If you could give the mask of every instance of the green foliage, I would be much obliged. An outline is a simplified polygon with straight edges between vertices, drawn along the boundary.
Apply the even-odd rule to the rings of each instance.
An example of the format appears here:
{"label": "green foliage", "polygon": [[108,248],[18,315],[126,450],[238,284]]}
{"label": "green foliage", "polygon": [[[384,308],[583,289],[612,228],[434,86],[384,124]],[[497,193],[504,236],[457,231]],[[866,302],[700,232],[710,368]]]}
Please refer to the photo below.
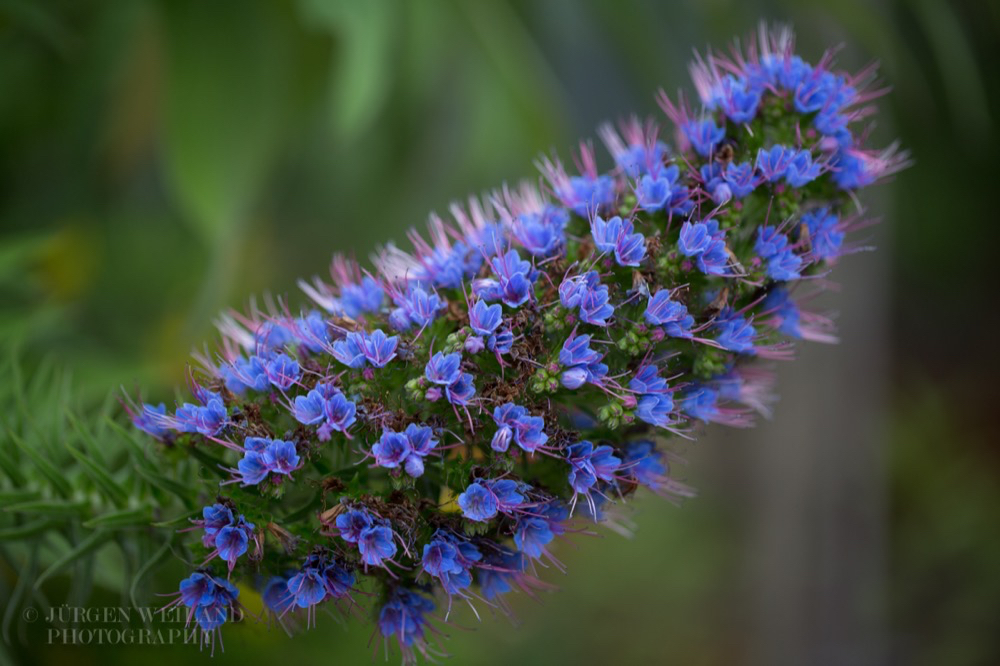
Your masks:
{"label": "green foliage", "polygon": [[123,606],[148,602],[150,576],[167,561],[168,552],[190,561],[184,547],[174,546],[174,531],[195,508],[199,487],[196,460],[171,461],[155,454],[150,442],[123,425],[117,403],[112,396],[99,406],[83,404],[75,394],[69,374],[53,362],[25,364],[13,353],[0,362],[0,375],[10,379],[0,384],[0,557],[3,585],[0,589],[0,599],[7,610],[2,619],[3,638],[8,639],[22,607],[46,608],[57,603],[83,604],[97,587],[120,594]]}

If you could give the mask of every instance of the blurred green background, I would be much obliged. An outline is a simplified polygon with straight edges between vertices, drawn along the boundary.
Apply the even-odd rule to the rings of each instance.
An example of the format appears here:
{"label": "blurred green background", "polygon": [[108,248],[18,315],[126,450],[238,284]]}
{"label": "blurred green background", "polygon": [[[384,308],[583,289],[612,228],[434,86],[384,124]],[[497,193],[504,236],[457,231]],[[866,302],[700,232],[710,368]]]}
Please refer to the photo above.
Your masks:
{"label": "blurred green background", "polygon": [[[365,0],[195,1],[2,0],[0,15],[0,342],[32,363],[47,355],[72,370],[77,394],[96,403],[119,384],[168,399],[191,351],[212,338],[212,319],[224,308],[245,306],[253,294],[295,295],[295,278],[323,273],[334,249],[362,257],[454,200],[529,175],[537,154],[554,149],[564,155],[603,120],[657,112],[653,91],[689,87],[685,67],[693,48],[724,47],[763,18],[794,23],[802,56],[815,62],[827,46],[844,43],[839,62],[853,70],[877,58],[893,91],[883,102],[872,142],[883,145],[898,137],[916,165],[863,198],[884,222],[867,237],[880,251],[848,257],[834,275],[844,288],[824,303],[842,312],[842,345],[803,348],[799,360],[783,369],[775,420],[750,433],[714,432],[689,450],[686,475],[702,495],[679,510],[648,497],[633,504],[637,538],[581,536],[560,549],[570,574],[547,573],[561,591],[516,604],[521,625],[457,612],[446,646],[458,664],[666,663],[691,664],[987,664],[1000,662],[1000,422],[996,417],[995,206],[1000,98],[1000,7],[980,0],[782,1]],[[226,652],[211,663],[315,662],[368,663],[370,624],[320,617],[319,628],[293,640],[257,627],[226,627]],[[191,647],[107,648],[48,645],[43,634],[21,626],[7,650],[11,659],[28,663],[161,663],[210,661]],[[162,590],[174,589],[179,568],[163,575]]]}

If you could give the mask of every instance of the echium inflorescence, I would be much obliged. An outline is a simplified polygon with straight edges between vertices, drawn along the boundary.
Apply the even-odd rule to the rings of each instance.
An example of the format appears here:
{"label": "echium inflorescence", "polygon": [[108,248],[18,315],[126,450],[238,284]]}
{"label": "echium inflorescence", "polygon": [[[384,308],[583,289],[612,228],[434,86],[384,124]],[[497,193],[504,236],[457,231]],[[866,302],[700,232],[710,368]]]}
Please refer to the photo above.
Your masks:
{"label": "echium inflorescence", "polygon": [[181,584],[179,600],[204,629],[214,632],[239,602],[231,578],[259,588],[268,611],[287,627],[291,615],[304,614],[307,626],[321,603],[346,609],[371,597],[371,615],[383,637],[397,643],[406,659],[440,653],[438,640],[454,600],[507,611],[506,594],[545,588],[540,569],[562,567],[555,543],[584,524],[604,521],[641,486],[674,501],[693,495],[691,488],[672,477],[666,439],[691,435],[704,421],[744,427],[769,407],[772,380],[765,361],[791,358],[794,339],[834,341],[831,320],[804,308],[839,259],[853,250],[847,234],[863,223],[856,193],[906,165],[905,154],[863,148],[861,121],[872,114],[872,69],[855,76],[834,71],[829,54],[813,66],[793,53],[790,32],[764,30],[729,59],[711,53],[691,65],[700,104],[659,98],[675,137],[654,120],[631,119],[599,129],[614,166],[601,172],[591,143],[581,143],[572,174],[556,158],[541,158],[542,181],[499,190],[450,209],[450,221],[432,215],[428,238],[412,233],[410,252],[390,244],[377,253],[369,270],[340,255],[333,258],[331,284],[318,279],[300,284],[315,305],[296,314],[285,305],[221,318],[222,346],[191,372],[193,400],[169,411],[164,405],[131,408],[138,428],[213,465],[221,485],[193,526],[204,546],[204,566]]}

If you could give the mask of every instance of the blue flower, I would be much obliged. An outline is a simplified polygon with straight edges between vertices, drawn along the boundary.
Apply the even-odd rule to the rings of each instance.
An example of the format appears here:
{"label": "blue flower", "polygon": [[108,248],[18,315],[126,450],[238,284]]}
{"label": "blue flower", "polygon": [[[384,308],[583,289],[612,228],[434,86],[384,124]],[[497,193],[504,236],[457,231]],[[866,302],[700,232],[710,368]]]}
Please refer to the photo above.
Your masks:
{"label": "blue flower", "polygon": [[580,365],[588,365],[598,361],[602,358],[601,354],[589,348],[591,336],[586,334],[582,335],[571,335],[564,343],[559,355],[559,360],[560,364],[566,367],[570,367]]}
{"label": "blue flower", "polygon": [[200,573],[194,573],[180,583],[179,593],[181,602],[192,610],[188,617],[194,619],[204,632],[214,632],[226,621],[239,595],[239,590],[227,580]]}
{"label": "blue flower", "polygon": [[714,390],[708,387],[700,386],[688,391],[684,397],[680,402],[681,408],[686,414],[695,419],[699,419],[706,423],[715,419],[719,413],[717,405],[718,397],[718,393]]}
{"label": "blue flower", "polygon": [[293,442],[278,440],[274,440],[268,446],[263,456],[265,465],[274,473],[288,475],[298,467],[299,463],[299,457],[297,453],[295,444]]}
{"label": "blue flower", "polygon": [[763,259],[769,259],[786,248],[788,241],[787,237],[778,231],[776,227],[770,226],[758,227],[757,239],[755,243],[755,252]]}
{"label": "blue flower", "polygon": [[464,492],[460,494],[457,501],[465,517],[476,522],[487,522],[497,515],[499,508],[499,503],[496,496],[492,492],[479,482],[474,482],[468,486]]}
{"label": "blue flower", "polygon": [[637,482],[655,490],[664,485],[667,475],[667,467],[663,460],[663,453],[657,450],[652,442],[648,440],[638,440],[626,446],[623,458],[623,469]]}
{"label": "blue flower", "polygon": [[392,314],[392,323],[397,330],[406,331],[413,325],[421,329],[429,325],[446,306],[445,302],[434,292],[427,292],[418,284],[411,282],[406,293],[398,295],[394,300],[398,307]]}
{"label": "blue flower", "polygon": [[327,322],[319,312],[314,310],[304,317],[297,318],[294,323],[293,332],[300,343],[311,353],[322,353],[330,343],[330,334],[331,330]]}
{"label": "blue flower", "polygon": [[290,578],[287,583],[287,588],[297,606],[301,608],[308,608],[323,601],[327,593],[324,579],[319,571],[312,567],[307,567]]}
{"label": "blue flower", "polygon": [[621,461],[613,455],[613,450],[610,446],[604,445],[594,448],[591,442],[583,440],[566,448],[566,460],[570,464],[569,483],[574,492],[587,495],[598,479],[612,482],[614,474],[621,465]]}
{"label": "blue flower", "polygon": [[199,606],[212,604],[215,599],[216,589],[216,584],[214,580],[210,575],[196,572],[180,582],[179,589],[181,601],[187,607],[191,608]]}
{"label": "blue flower", "polygon": [[627,220],[623,222],[621,230],[616,240],[614,251],[616,262],[621,266],[638,266],[645,255],[645,237],[640,233],[633,233],[633,224],[631,220]]}
{"label": "blue flower", "polygon": [[758,150],[756,162],[756,168],[764,177],[768,182],[775,182],[785,176],[793,158],[796,154],[794,150],[788,149],[781,145],[774,145],[768,151],[762,148]]}
{"label": "blue flower", "polygon": [[652,425],[659,427],[666,427],[674,423],[670,416],[674,406],[673,401],[668,394],[649,394],[641,396],[637,403],[636,412],[636,416],[641,420]]}
{"label": "blue flower", "polygon": [[321,430],[327,429],[341,432],[345,432],[356,421],[356,407],[355,403],[349,400],[342,393],[338,393],[326,401],[324,407],[324,414],[325,420]]}
{"label": "blue flower", "polygon": [[727,182],[724,181],[722,168],[717,163],[710,163],[701,167],[700,172],[703,183],[703,188],[710,196],[715,204],[721,205],[732,199],[732,191]]}
{"label": "blue flower", "polygon": [[713,120],[708,119],[698,121],[694,120],[686,122],[682,126],[683,133],[696,152],[703,157],[709,156],[713,149],[723,141],[726,135],[725,128],[716,126]]}
{"label": "blue flower", "polygon": [[301,375],[301,369],[297,361],[292,359],[284,353],[278,353],[267,360],[264,367],[268,379],[273,386],[282,391],[289,389],[298,380]]}
{"label": "blue flower", "polygon": [[492,335],[499,326],[502,320],[502,307],[498,304],[488,305],[482,299],[469,309],[470,327],[476,334],[484,337]]}
{"label": "blue flower", "polygon": [[460,369],[461,357],[460,353],[451,353],[446,355],[441,352],[437,352],[425,366],[425,375],[427,380],[435,384],[446,386],[457,382],[460,378],[461,373]]}
{"label": "blue flower", "polygon": [[839,227],[839,218],[826,208],[819,208],[802,215],[802,221],[807,225],[812,254],[821,259],[831,259],[839,256],[845,234]]}
{"label": "blue flower", "polygon": [[636,373],[629,383],[629,388],[633,391],[640,394],[663,393],[668,390],[668,385],[666,380],[659,376],[656,365],[648,364],[642,366]]}
{"label": "blue flower", "polygon": [[698,255],[708,250],[712,240],[706,224],[702,222],[693,223],[689,222],[684,222],[679,235],[678,248],[683,255],[689,257]]}
{"label": "blue flower", "polygon": [[132,421],[137,428],[156,438],[161,438],[168,433],[166,410],[165,403],[161,403],[156,406],[148,404],[143,404],[138,414],[133,414]]}
{"label": "blue flower", "polygon": [[349,543],[357,543],[360,537],[362,531],[372,526],[373,522],[371,517],[367,512],[360,510],[351,510],[336,516],[335,523],[342,538]]}
{"label": "blue flower", "polygon": [[234,566],[236,561],[240,555],[247,553],[249,540],[248,536],[244,528],[240,526],[227,526],[220,529],[216,535],[215,540],[215,544],[219,558],[227,562],[231,571]]}
{"label": "blue flower", "polygon": [[519,307],[529,300],[532,294],[532,267],[530,262],[522,260],[516,250],[512,249],[506,253],[493,258],[490,263],[498,280],[486,279],[473,281],[473,291],[481,298],[488,301],[502,300],[504,304],[514,308]]}
{"label": "blue flower", "polygon": [[256,485],[260,483],[268,476],[271,471],[262,453],[255,451],[247,451],[242,459],[238,463],[237,467],[241,477],[241,483],[244,485]]}
{"label": "blue flower", "polygon": [[607,319],[613,315],[614,307],[609,302],[609,291],[607,286],[599,285],[595,287],[583,290],[580,298],[579,309],[580,319],[587,323],[598,326],[608,326]]}
{"label": "blue flower", "polygon": [[689,314],[685,305],[671,299],[669,289],[662,289],[649,297],[644,315],[645,321],[655,326],[662,326],[665,333],[670,337],[689,338],[693,335],[691,331],[694,324],[694,318]]}
{"label": "blue flower", "polygon": [[787,281],[799,279],[801,276],[799,271],[804,261],[790,249],[785,249],[771,257],[768,262],[767,273],[770,278],[777,281]]}
{"label": "blue flower", "polygon": [[484,481],[485,485],[496,499],[498,506],[500,512],[508,513],[520,507],[524,504],[525,500],[523,493],[527,488],[526,484],[520,483],[511,479],[489,479]]}
{"label": "blue flower", "polygon": [[655,177],[647,173],[640,178],[636,189],[637,203],[640,208],[649,212],[655,212],[663,209],[668,203],[672,194],[671,181],[664,177]]}
{"label": "blue flower", "polygon": [[568,221],[568,217],[563,209],[549,206],[541,213],[532,212],[518,215],[512,225],[512,233],[519,243],[533,256],[547,257],[557,253],[561,250],[565,241],[564,236],[564,227]]}
{"label": "blue flower", "polygon": [[372,454],[375,458],[378,465],[386,468],[393,469],[400,466],[412,452],[407,438],[402,434],[388,430],[384,430],[380,439],[372,448]]}
{"label": "blue flower", "polygon": [[739,124],[748,123],[755,118],[761,98],[761,89],[756,86],[749,85],[745,79],[731,76],[726,76],[721,83],[721,107],[728,118],[733,122]]}
{"label": "blue flower", "polygon": [[767,261],[767,273],[770,278],[779,281],[797,280],[800,276],[799,270],[803,262],[791,249],[787,248],[788,240],[786,236],[778,231],[775,227],[767,226],[758,228],[758,235],[755,245],[755,251],[763,259]]}
{"label": "blue flower", "polygon": [[413,661],[412,646],[416,645],[424,649],[424,628],[428,623],[424,616],[434,611],[435,607],[433,602],[422,596],[403,588],[396,588],[380,611],[378,622],[380,633],[387,638],[395,635],[399,644],[410,661]]}
{"label": "blue flower", "polygon": [[215,436],[224,428],[228,421],[228,415],[221,399],[211,399],[207,405],[201,406],[190,403],[186,403],[177,409],[173,422],[176,424],[176,429],[182,432],[196,432],[208,437]]}
{"label": "blue flower", "polygon": [[793,187],[801,187],[816,179],[821,174],[821,165],[813,162],[811,153],[807,150],[803,149],[795,153],[789,163],[785,174],[786,182]]}
{"label": "blue flower", "polygon": [[424,456],[428,455],[438,443],[434,437],[432,428],[428,426],[423,426],[411,423],[405,430],[404,434],[413,452],[419,455]]}
{"label": "blue flower", "polygon": [[323,421],[325,417],[324,410],[326,401],[318,390],[313,389],[303,396],[296,396],[293,402],[292,415],[298,422],[307,425],[314,425]]}
{"label": "blue flower", "polygon": [[724,238],[724,232],[718,229],[718,223],[714,220],[695,223],[685,222],[682,226],[677,247],[683,255],[695,257],[699,270],[706,274],[713,275],[726,275],[728,271],[729,257]]}
{"label": "blue flower", "polygon": [[296,603],[295,597],[290,591],[288,587],[288,580],[282,577],[275,576],[268,581],[261,593],[262,600],[266,608],[273,613],[280,617],[289,611]]}
{"label": "blue flower", "polygon": [[439,576],[445,573],[459,573],[464,569],[458,562],[459,553],[457,548],[448,541],[441,539],[434,539],[423,546],[422,563],[424,571],[433,576]]}
{"label": "blue flower", "polygon": [[558,192],[563,203],[581,217],[587,216],[589,212],[601,209],[611,204],[615,200],[614,181],[608,176],[602,175],[597,177],[581,176],[569,178],[569,190],[563,189]]}
{"label": "blue flower", "polygon": [[777,328],[779,332],[794,338],[802,338],[803,336],[800,326],[801,314],[797,305],[790,297],[786,290],[778,288],[770,291],[763,304],[764,310],[770,313],[779,322]]}
{"label": "blue flower", "polygon": [[753,165],[747,162],[737,164],[733,163],[729,164],[724,170],[722,176],[726,183],[729,187],[732,194],[737,198],[743,198],[753,192],[757,184],[757,179]]}
{"label": "blue flower", "polygon": [[542,518],[526,517],[518,521],[514,534],[514,542],[519,550],[532,559],[540,559],[545,552],[545,547],[556,537],[550,527],[549,522]]}
{"label": "blue flower", "polygon": [[346,334],[345,339],[334,341],[332,345],[332,354],[339,362],[353,369],[359,369],[364,367],[366,363],[366,358],[363,352],[363,348],[364,340],[362,334],[357,332],[351,332]]}
{"label": "blue flower", "polygon": [[631,220],[623,220],[617,216],[606,221],[599,216],[595,216],[591,222],[591,233],[597,248],[602,252],[613,252],[618,264],[624,266],[637,266],[645,255],[645,239],[641,233],[633,233],[633,224]]}
{"label": "blue flower", "polygon": [[459,406],[464,406],[469,404],[476,392],[472,374],[463,372],[457,381],[447,386],[445,390],[445,394],[448,401],[452,404]]}
{"label": "blue flower", "polygon": [[348,284],[341,287],[340,304],[345,314],[353,319],[367,312],[375,313],[381,309],[384,298],[384,289],[371,277],[365,276],[359,284]]}
{"label": "blue flower", "polygon": [[755,354],[754,340],[756,336],[756,330],[748,320],[732,311],[727,309],[722,312],[716,320],[714,327],[719,331],[716,340],[722,348],[736,353]]}
{"label": "blue flower", "polygon": [[353,587],[355,582],[355,575],[335,563],[330,563],[323,568],[323,576],[324,584],[328,597],[336,599],[342,598],[348,595]]}
{"label": "blue flower", "polygon": [[493,418],[499,428],[491,441],[491,448],[497,451],[503,452],[507,450],[511,439],[521,448],[531,454],[547,442],[548,437],[544,432],[544,418],[536,416],[531,416],[526,408],[509,402],[494,409]]}
{"label": "blue flower", "polygon": [[396,336],[387,336],[380,328],[369,334],[364,334],[361,338],[361,351],[367,361],[377,368],[382,368],[396,356],[396,350],[400,339]]}
{"label": "blue flower", "polygon": [[262,360],[257,356],[251,356],[248,360],[240,356],[230,363],[221,365],[219,369],[220,375],[225,382],[227,389],[237,394],[242,394],[247,390],[262,391],[267,390],[270,383]]}
{"label": "blue flower", "polygon": [[201,524],[204,529],[207,533],[214,533],[223,527],[232,524],[234,519],[231,509],[221,504],[214,504],[203,508]]}
{"label": "blue flower", "polygon": [[394,541],[394,534],[390,527],[383,525],[374,525],[361,531],[357,543],[364,564],[372,566],[382,566],[384,560],[391,559],[397,551],[397,547]]}
{"label": "blue flower", "polygon": [[595,215],[590,224],[591,228],[591,234],[593,238],[595,246],[602,252],[613,252],[616,243],[622,227],[622,219],[617,216],[613,217],[606,221],[598,215]]}

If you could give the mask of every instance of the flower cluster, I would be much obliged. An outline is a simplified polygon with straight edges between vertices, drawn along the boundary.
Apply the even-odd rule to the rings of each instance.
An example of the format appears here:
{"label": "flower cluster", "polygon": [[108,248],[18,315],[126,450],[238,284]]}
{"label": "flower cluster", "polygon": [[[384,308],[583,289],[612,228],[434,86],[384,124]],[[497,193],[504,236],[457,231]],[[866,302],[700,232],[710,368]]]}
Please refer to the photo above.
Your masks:
{"label": "flower cluster", "polygon": [[660,96],[675,137],[656,121],[634,118],[599,129],[613,162],[604,172],[590,143],[580,144],[577,175],[549,156],[540,160],[544,188],[527,183],[451,206],[451,221],[432,215],[428,239],[411,233],[412,252],[386,245],[368,269],[337,255],[328,282],[317,278],[299,283],[315,305],[297,315],[283,309],[226,315],[221,319],[222,345],[190,374],[194,399],[171,411],[161,404],[130,407],[136,427],[170,445],[190,450],[220,475],[219,503],[207,507],[192,529],[202,529],[207,569],[181,583],[181,597],[203,628],[214,630],[236,595],[227,578],[241,572],[259,584],[267,610],[280,620],[323,604],[354,603],[358,585],[378,600],[371,612],[384,639],[396,642],[406,658],[437,655],[434,594],[506,610],[505,594],[544,588],[536,567],[556,565],[555,546],[582,522],[613,522],[614,508],[642,487],[675,501],[693,493],[671,475],[678,459],[668,448],[673,434],[689,435],[703,422],[745,427],[770,408],[772,378],[766,362],[791,358],[795,339],[834,341],[830,319],[801,307],[850,247],[845,238],[861,219],[855,192],[905,166],[905,155],[864,149],[858,122],[871,113],[868,79],[835,71],[828,55],[813,66],[793,53],[790,32],[766,30],[733,60],[710,54],[692,65],[701,108]]}

